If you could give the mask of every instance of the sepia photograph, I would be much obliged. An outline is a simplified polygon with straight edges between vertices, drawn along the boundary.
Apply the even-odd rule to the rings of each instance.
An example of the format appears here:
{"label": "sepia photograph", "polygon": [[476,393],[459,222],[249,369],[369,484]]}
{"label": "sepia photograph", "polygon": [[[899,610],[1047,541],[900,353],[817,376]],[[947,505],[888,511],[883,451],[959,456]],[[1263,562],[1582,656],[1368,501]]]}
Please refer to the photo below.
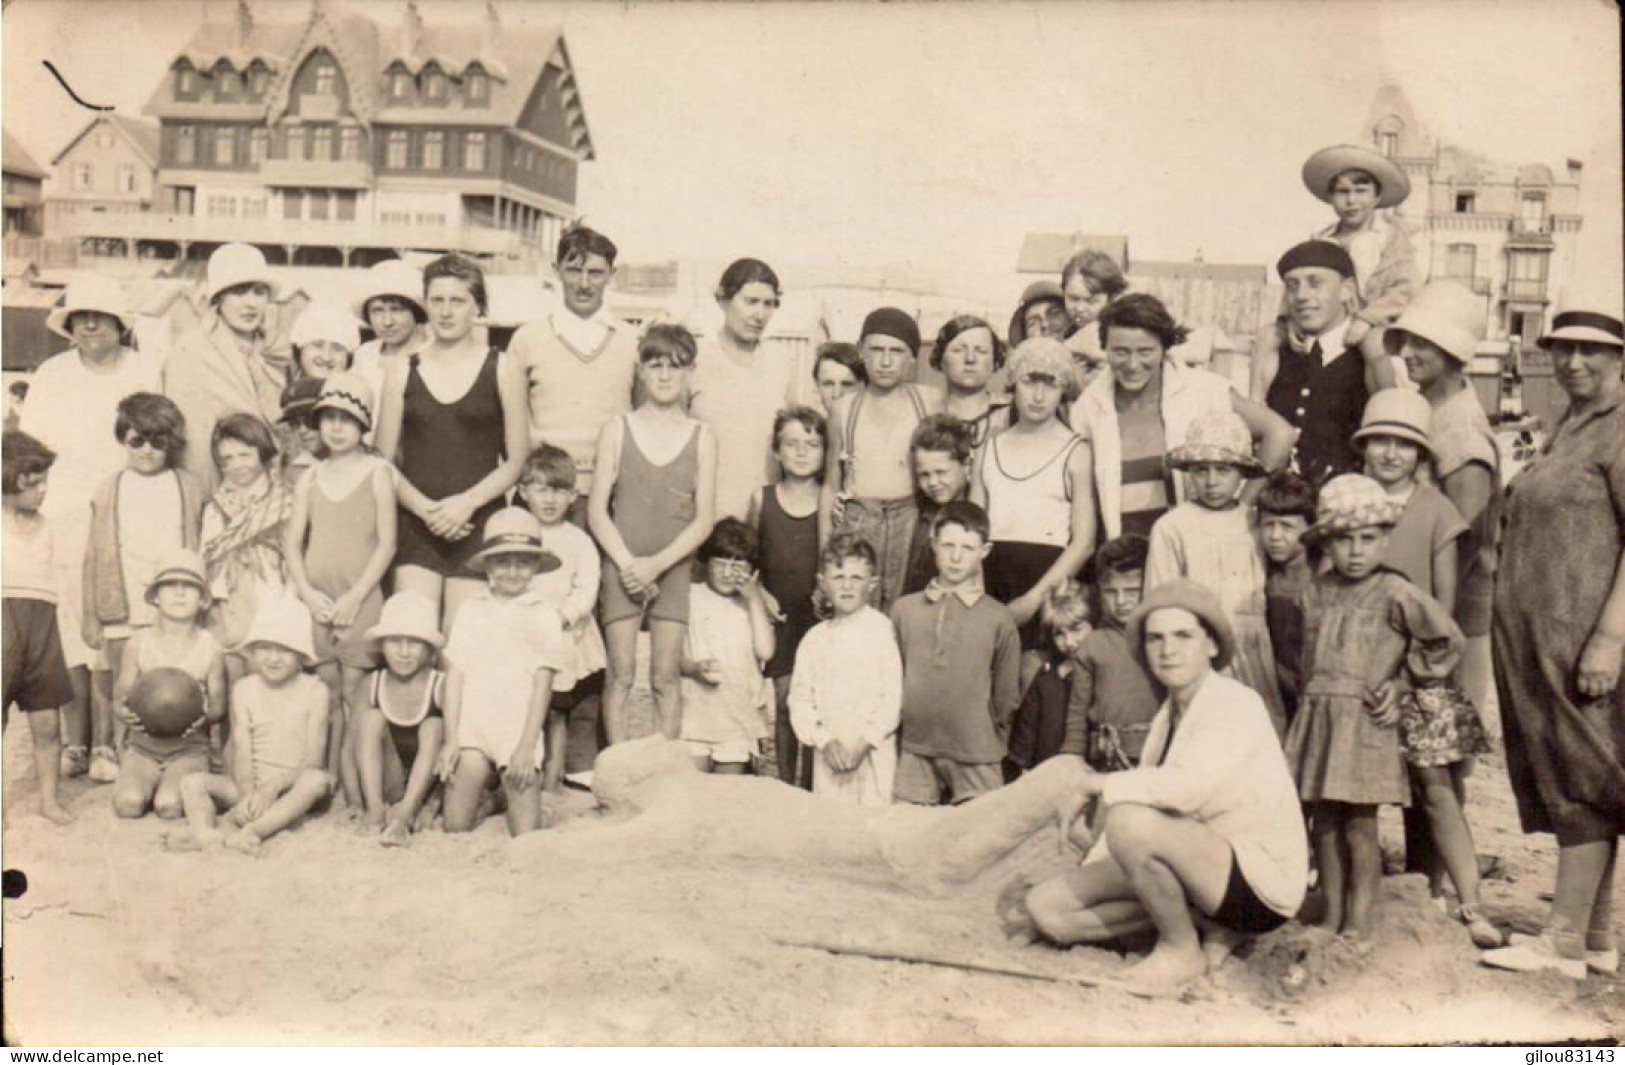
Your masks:
{"label": "sepia photograph", "polygon": [[1625,230],[1619,6],[1582,0],[3,0],[3,743],[0,747],[0,1018],[6,1047],[1344,1046],[1617,1043],[1625,1034],[1625,876]]}

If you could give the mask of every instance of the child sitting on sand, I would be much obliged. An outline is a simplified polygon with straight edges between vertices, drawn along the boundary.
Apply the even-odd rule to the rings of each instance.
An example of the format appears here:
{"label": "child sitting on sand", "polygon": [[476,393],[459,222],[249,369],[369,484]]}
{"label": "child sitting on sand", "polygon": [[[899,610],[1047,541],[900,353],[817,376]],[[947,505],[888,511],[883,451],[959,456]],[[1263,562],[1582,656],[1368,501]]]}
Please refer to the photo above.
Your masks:
{"label": "child sitting on sand", "polygon": [[[165,840],[170,849],[202,850],[220,843],[247,853],[256,853],[265,839],[294,824],[330,793],[331,779],[324,769],[328,736],[328,693],[322,681],[301,669],[314,663],[313,622],[304,605],[288,595],[264,602],[245,640],[253,671],[234,686],[231,699],[232,775],[197,773],[182,780],[181,795],[190,831],[173,833]],[[236,830],[228,837],[217,826],[217,813],[223,810],[227,826]]]}
{"label": "child sitting on sand", "polygon": [[420,593],[398,592],[385,602],[378,623],[366,632],[367,639],[379,643],[384,666],[372,672],[364,683],[364,698],[357,710],[356,752],[365,812],[358,830],[364,835],[377,835],[384,846],[409,846],[411,833],[434,783],[445,727],[442,705],[445,674],[433,666],[444,641],[436,625],[436,606]]}

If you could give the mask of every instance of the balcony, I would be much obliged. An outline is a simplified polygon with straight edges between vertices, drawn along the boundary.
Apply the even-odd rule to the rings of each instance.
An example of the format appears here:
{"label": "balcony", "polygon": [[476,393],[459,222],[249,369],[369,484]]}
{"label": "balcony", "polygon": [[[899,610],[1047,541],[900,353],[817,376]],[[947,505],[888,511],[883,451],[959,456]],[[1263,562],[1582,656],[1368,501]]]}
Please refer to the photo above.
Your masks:
{"label": "balcony", "polygon": [[389,224],[367,221],[309,221],[274,218],[248,219],[139,213],[64,217],[54,236],[213,244],[234,241],[278,247],[397,248],[431,251],[461,251],[478,255],[511,256],[520,254],[521,244],[519,234],[479,226]]}
{"label": "balcony", "polygon": [[1536,219],[1525,219],[1521,217],[1514,217],[1510,222],[1508,228],[1509,233],[1508,244],[1514,246],[1549,248],[1553,246],[1554,218],[1548,214]]}
{"label": "balcony", "polygon": [[360,160],[266,159],[260,165],[260,178],[266,186],[276,187],[370,189],[373,184],[373,172],[369,162]]}

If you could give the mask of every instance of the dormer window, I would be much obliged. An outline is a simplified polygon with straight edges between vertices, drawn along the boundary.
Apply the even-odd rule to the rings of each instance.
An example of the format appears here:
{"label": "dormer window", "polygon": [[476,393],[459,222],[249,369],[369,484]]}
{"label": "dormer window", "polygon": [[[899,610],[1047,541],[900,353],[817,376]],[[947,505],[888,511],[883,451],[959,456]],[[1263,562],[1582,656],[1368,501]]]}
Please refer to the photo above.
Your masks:
{"label": "dormer window", "polygon": [[176,90],[177,96],[185,98],[190,97],[196,92],[195,72],[190,65],[183,65],[177,69],[177,79]]}
{"label": "dormer window", "polygon": [[466,76],[466,96],[468,104],[482,106],[489,102],[490,86],[489,76],[482,70],[476,67],[470,69]]}
{"label": "dormer window", "polygon": [[404,69],[396,68],[389,73],[389,96],[392,101],[405,101],[410,99],[412,95],[412,75]]}
{"label": "dormer window", "polygon": [[256,64],[250,71],[248,75],[248,90],[250,95],[255,98],[261,97],[265,94],[269,80],[269,71],[262,65]]}
{"label": "dormer window", "polygon": [[314,94],[320,96],[330,96],[334,94],[335,74],[335,68],[330,63],[322,63],[315,68]]}
{"label": "dormer window", "polygon": [[1399,146],[1399,134],[1395,132],[1382,132],[1380,136],[1380,150],[1384,156],[1391,159],[1397,157]]}
{"label": "dormer window", "polygon": [[442,102],[446,99],[447,85],[445,75],[438,68],[430,67],[422,73],[425,98],[431,101]]}

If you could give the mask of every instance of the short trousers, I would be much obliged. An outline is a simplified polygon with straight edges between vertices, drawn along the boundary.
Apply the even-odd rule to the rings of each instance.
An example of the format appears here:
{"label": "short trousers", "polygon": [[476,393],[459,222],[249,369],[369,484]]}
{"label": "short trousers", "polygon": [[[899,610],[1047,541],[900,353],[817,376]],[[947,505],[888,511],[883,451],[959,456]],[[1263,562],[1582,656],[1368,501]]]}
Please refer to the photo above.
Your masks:
{"label": "short trousers", "polygon": [[917,805],[937,806],[945,803],[957,805],[1002,787],[1004,780],[1001,763],[962,763],[948,758],[921,755],[904,749],[900,754],[894,782],[893,795],[896,800]]}
{"label": "short trousers", "polygon": [[56,605],[42,600],[8,597],[3,600],[3,668],[4,706],[9,707],[14,701],[23,712],[55,710],[73,701],[74,692],[64,657]]}
{"label": "short trousers", "polygon": [[1225,894],[1217,910],[1210,916],[1216,922],[1234,931],[1256,935],[1268,933],[1287,923],[1291,918],[1272,909],[1258,897],[1246,879],[1232,849],[1229,877]]}
{"label": "short trousers", "polygon": [[456,541],[444,539],[434,534],[420,518],[403,508],[398,511],[397,549],[393,564],[397,568],[410,565],[425,569],[446,578],[485,582],[484,574],[470,567],[470,559],[480,550],[483,529],[490,516],[506,504],[499,498],[488,502],[476,510],[470,520],[474,531],[468,536]]}
{"label": "short trousers", "polygon": [[129,744],[121,756],[121,766],[124,771],[145,767],[155,779],[155,787],[161,787],[166,781],[173,780],[177,782],[185,777],[200,773],[206,774],[210,772],[210,758],[208,748],[189,745],[167,753],[160,754]]}
{"label": "short trousers", "polygon": [[740,739],[715,742],[692,740],[683,741],[690,755],[695,758],[707,757],[713,764],[750,764],[757,753],[756,741]]}
{"label": "short trousers", "polygon": [[550,710],[568,713],[576,709],[584,702],[593,698],[601,697],[604,687],[605,671],[599,670],[580,679],[571,689],[553,692],[550,702]]}

